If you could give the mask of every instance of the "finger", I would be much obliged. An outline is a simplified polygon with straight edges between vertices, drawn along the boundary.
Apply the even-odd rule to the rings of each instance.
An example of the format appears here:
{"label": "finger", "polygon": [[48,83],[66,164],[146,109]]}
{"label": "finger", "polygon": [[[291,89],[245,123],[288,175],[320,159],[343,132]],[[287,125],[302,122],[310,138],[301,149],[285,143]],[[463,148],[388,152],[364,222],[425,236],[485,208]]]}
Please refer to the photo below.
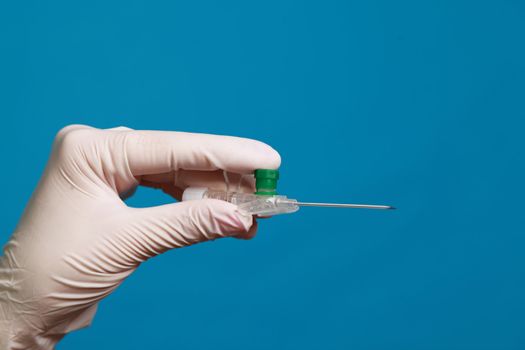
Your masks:
{"label": "finger", "polygon": [[258,168],[266,168],[277,169],[280,164],[280,156],[273,148],[259,141],[243,138],[203,134],[198,134],[178,132],[154,131],[130,131],[126,136],[126,152],[129,168],[134,176],[165,173],[175,170],[205,170],[210,171],[220,169],[237,173],[249,173]]}
{"label": "finger", "polygon": [[132,257],[134,263],[140,262],[173,248],[183,247],[197,243],[224,237],[237,236],[247,233],[253,225],[253,219],[251,215],[241,211],[234,205],[225,201],[206,199],[165,205],[156,207],[137,209],[130,209],[132,219],[126,218],[125,229],[118,232],[115,238],[116,245],[121,245],[121,254],[124,259]]}
{"label": "finger", "polygon": [[244,240],[248,240],[253,239],[256,235],[258,227],[258,224],[255,218],[253,219],[253,223],[251,227],[248,232],[239,234],[239,235],[234,236],[234,238]]}

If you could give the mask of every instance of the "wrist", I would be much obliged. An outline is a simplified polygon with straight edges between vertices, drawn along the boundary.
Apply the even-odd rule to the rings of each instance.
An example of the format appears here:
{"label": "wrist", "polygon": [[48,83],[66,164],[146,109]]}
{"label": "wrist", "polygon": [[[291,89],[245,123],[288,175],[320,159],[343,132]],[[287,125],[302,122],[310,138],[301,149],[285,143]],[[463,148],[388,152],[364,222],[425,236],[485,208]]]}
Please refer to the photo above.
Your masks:
{"label": "wrist", "polygon": [[39,315],[38,307],[30,301],[33,299],[24,293],[32,289],[27,282],[31,280],[27,275],[23,269],[15,268],[5,257],[0,257],[0,350],[17,350],[21,349],[42,350],[47,350],[54,349],[55,345],[64,335],[49,335],[42,326],[41,316],[35,317],[35,315]]}
{"label": "wrist", "polygon": [[37,329],[31,324],[29,320],[24,318],[24,313],[17,310],[14,306],[12,300],[4,300],[9,297],[9,293],[3,293],[0,297],[0,350],[17,350],[21,349],[36,350],[52,350],[58,342],[64,335],[62,334],[48,334]]}

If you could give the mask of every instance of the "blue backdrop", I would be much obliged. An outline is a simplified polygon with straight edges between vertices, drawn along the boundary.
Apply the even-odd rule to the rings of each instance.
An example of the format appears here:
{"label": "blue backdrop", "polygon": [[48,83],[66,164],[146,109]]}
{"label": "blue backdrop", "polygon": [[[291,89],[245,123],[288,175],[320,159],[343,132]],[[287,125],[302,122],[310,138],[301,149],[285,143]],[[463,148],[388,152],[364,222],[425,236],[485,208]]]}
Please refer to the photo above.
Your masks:
{"label": "blue backdrop", "polygon": [[[395,204],[400,210],[392,212],[303,209],[296,214],[264,220],[254,241],[223,240],[174,251],[149,261],[102,304],[91,328],[68,335],[57,349],[523,349],[525,345],[525,221],[523,216],[525,127],[525,4],[520,1],[222,1],[47,1],[2,2],[0,6],[0,103],[3,195],[1,229],[2,244],[8,239],[44,168],[54,134],[65,124],[82,123],[102,128],[124,125],[138,129],[161,129],[236,135],[260,139],[274,146],[283,156],[281,192],[301,199]],[[139,207],[171,201],[156,191],[141,190],[129,203]],[[302,178],[303,170],[312,168],[319,176]]]}

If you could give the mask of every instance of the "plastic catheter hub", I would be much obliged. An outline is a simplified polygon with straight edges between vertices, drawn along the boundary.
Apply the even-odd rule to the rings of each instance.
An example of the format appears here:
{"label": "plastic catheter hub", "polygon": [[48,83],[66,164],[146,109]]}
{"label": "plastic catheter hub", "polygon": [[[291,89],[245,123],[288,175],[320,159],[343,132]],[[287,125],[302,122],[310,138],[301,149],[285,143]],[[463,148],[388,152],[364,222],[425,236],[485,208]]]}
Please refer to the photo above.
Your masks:
{"label": "plastic catheter hub", "polygon": [[285,196],[275,195],[259,195],[247,193],[221,191],[198,187],[190,187],[184,191],[182,199],[183,201],[205,199],[217,199],[226,201],[239,206],[239,208],[253,215],[264,216],[271,216],[280,214],[291,213],[296,211],[300,208],[294,204],[295,200],[289,199]]}
{"label": "plastic catheter hub", "polygon": [[255,194],[260,195],[277,195],[277,182],[279,178],[279,171],[272,169],[256,169],[254,174],[256,181],[256,190]]}

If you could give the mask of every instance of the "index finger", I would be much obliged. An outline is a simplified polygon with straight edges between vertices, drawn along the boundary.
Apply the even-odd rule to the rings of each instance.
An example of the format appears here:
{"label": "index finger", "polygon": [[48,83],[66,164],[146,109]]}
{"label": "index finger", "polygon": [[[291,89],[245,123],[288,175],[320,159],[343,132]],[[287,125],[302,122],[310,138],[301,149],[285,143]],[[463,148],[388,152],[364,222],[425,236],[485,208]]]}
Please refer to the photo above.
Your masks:
{"label": "index finger", "polygon": [[206,134],[160,131],[133,131],[126,132],[126,155],[129,168],[134,176],[156,174],[183,169],[188,170],[201,170],[210,171],[220,169],[243,174],[252,172],[256,169],[277,169],[280,165],[281,159],[279,153],[267,144],[256,140],[237,137]]}

